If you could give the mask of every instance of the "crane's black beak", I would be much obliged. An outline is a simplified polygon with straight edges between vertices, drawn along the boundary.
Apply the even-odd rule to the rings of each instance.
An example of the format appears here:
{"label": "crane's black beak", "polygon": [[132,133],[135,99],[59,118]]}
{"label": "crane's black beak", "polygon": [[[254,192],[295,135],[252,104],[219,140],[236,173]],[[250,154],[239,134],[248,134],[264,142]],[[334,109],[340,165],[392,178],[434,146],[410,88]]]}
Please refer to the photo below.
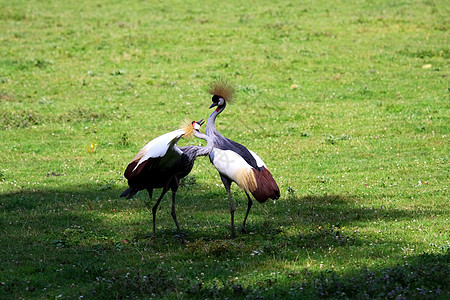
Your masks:
{"label": "crane's black beak", "polygon": [[197,122],[201,127],[204,123],[205,122],[204,119],[201,119],[201,120]]}
{"label": "crane's black beak", "polygon": [[217,102],[213,102],[209,107],[209,109],[210,109],[218,105],[218,103]]}

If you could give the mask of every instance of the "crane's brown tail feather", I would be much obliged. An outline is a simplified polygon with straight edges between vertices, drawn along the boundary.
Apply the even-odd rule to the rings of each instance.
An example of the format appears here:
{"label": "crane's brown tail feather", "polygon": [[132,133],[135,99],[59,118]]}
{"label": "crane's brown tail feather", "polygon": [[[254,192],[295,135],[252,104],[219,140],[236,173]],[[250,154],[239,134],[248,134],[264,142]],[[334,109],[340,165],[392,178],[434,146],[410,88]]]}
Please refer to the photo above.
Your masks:
{"label": "crane's brown tail feather", "polygon": [[129,180],[133,178],[134,177],[138,176],[146,170],[150,169],[155,165],[157,165],[161,159],[160,157],[154,158],[150,157],[150,158],[142,162],[137,166],[138,162],[139,164],[139,159],[131,161],[127,167],[124,173],[124,177]]}
{"label": "crane's brown tail feather", "polygon": [[129,180],[132,177],[134,168],[135,168],[138,162],[138,160],[136,160],[131,162],[130,162],[126,169],[124,173],[124,177]]}
{"label": "crane's brown tail feather", "polygon": [[139,190],[130,187],[121,194],[120,197],[127,197],[127,199],[131,199],[138,191]]}
{"label": "crane's brown tail feather", "polygon": [[257,187],[253,191],[249,190],[258,202],[263,203],[269,199],[278,199],[280,196],[280,191],[278,186],[270,172],[266,167],[262,167],[261,171],[253,169],[255,180],[256,178]]}

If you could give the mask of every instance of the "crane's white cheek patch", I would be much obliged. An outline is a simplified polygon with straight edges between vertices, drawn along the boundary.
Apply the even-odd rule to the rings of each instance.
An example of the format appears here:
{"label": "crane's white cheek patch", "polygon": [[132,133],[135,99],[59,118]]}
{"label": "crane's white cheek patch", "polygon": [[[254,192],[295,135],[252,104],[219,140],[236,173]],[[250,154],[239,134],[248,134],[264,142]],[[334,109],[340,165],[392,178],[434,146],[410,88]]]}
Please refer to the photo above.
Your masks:
{"label": "crane's white cheek patch", "polygon": [[223,150],[214,148],[213,163],[217,170],[221,173],[225,175],[234,181],[242,188],[247,191],[253,192],[257,188],[257,184],[251,166],[247,164],[243,158],[239,155],[233,151],[229,150]]}

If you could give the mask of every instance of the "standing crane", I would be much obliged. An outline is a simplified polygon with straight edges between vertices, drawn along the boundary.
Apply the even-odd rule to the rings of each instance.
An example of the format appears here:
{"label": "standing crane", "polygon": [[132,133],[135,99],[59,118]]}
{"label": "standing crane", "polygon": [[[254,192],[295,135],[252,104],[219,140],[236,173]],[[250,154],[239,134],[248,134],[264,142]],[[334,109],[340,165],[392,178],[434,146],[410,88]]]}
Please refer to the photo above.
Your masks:
{"label": "standing crane", "polygon": [[[213,148],[213,140],[209,137],[199,131],[200,127],[204,122],[203,119],[198,122],[194,121],[185,125],[181,128],[175,131],[169,132],[154,139],[142,148],[129,164],[126,169],[124,175],[128,182],[129,188],[122,193],[120,197],[132,198],[138,191],[146,189],[148,191],[150,199],[152,200],[153,188],[162,188],[162,192],[156,203],[152,208],[153,220],[153,237],[155,234],[156,212],[159,205],[163,197],[170,188],[172,191],[172,207],[171,214],[180,235],[181,242],[185,243],[181,230],[178,223],[175,211],[175,196],[181,179],[189,174],[193,167],[196,157],[209,155]],[[204,147],[190,145],[188,146],[178,147],[177,143],[181,137],[189,136],[192,134],[198,138],[205,140],[208,144]]]}
{"label": "standing crane", "polygon": [[206,130],[206,134],[213,139],[214,147],[209,156],[211,162],[218,171],[228,195],[231,217],[231,237],[235,238],[234,217],[235,208],[230,193],[230,186],[234,182],[246,193],[248,200],[248,205],[246,213],[240,232],[245,233],[245,226],[248,215],[253,203],[249,195],[250,192],[258,202],[263,203],[268,199],[278,199],[280,195],[280,191],[273,177],[262,160],[257,154],[240,144],[225,137],[216,130],[215,123],[216,118],[225,108],[227,103],[233,100],[235,90],[233,86],[224,80],[219,80],[211,83],[209,92],[212,96],[212,103],[209,108],[217,107],[213,113],[208,118]]}

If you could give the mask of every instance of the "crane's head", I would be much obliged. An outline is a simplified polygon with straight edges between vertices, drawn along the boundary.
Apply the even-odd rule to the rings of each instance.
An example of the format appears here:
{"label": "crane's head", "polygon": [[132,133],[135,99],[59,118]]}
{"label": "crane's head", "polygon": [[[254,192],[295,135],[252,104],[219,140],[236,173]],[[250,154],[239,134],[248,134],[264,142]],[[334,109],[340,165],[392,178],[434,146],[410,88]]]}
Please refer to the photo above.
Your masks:
{"label": "crane's head", "polygon": [[235,93],[235,89],[234,85],[228,82],[224,79],[219,79],[210,83],[208,91],[212,96],[212,103],[209,108],[213,108],[213,107],[217,106],[217,112],[225,107],[227,102],[230,103],[234,100]]}
{"label": "crane's head", "polygon": [[204,124],[204,120],[202,118],[201,120],[197,122],[198,121],[193,121],[192,124],[194,130],[199,131],[201,126]]}
{"label": "crane's head", "polygon": [[218,107],[218,109],[224,106],[225,106],[226,102],[225,99],[217,95],[213,95],[212,100],[213,103],[211,104],[209,108],[212,108],[216,106]]}
{"label": "crane's head", "polygon": [[192,121],[186,120],[181,124],[180,129],[185,131],[183,132],[185,132],[183,136],[184,138],[192,136],[192,133],[193,135],[194,131],[199,132],[201,125],[205,124],[203,119],[199,120],[201,121]]}

